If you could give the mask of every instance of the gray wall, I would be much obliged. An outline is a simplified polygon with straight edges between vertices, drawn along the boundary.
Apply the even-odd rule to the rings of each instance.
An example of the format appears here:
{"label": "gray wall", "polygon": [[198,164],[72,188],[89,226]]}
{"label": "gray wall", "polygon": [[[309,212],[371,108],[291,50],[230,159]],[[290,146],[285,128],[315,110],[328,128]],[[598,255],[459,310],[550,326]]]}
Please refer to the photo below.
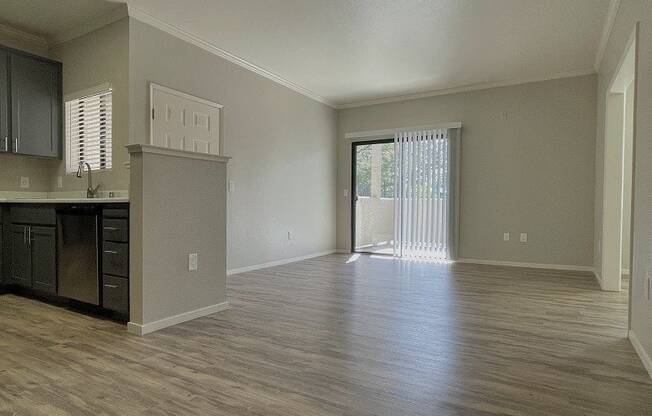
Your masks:
{"label": "gray wall", "polygon": [[[147,143],[149,135],[148,101],[150,81],[223,104],[223,134],[225,155],[233,157],[228,168],[229,180],[235,181],[235,190],[227,195],[228,268],[232,269],[329,250],[335,248],[335,203],[333,199],[336,183],[336,111],[217,56],[134,19],[130,19],[130,101],[130,142]],[[293,232],[293,240],[288,240],[287,231]]]}
{"label": "gray wall", "polygon": [[[129,65],[128,61],[129,31],[129,20],[125,18],[80,37],[55,46],[50,52],[51,58],[63,62],[63,92],[64,96],[106,83],[111,83],[113,90],[112,104],[113,116],[112,132],[113,156],[113,166],[110,171],[94,172],[94,182],[101,185],[101,190],[126,190],[129,186],[129,172],[123,164],[128,161],[128,153],[125,147],[128,143]],[[50,191],[59,191],[86,190],[86,180],[79,180],[74,174],[65,175],[65,154],[64,159],[58,163],[52,174]],[[57,176],[63,176],[63,188],[57,188]]]}
{"label": "gray wall", "polygon": [[649,358],[652,354],[652,303],[647,298],[647,276],[652,269],[652,241],[649,237],[652,233],[652,214],[650,197],[652,193],[652,118],[648,115],[652,114],[652,2],[645,0],[628,0],[621,3],[599,72],[598,91],[596,157],[596,194],[595,237],[596,245],[595,266],[599,272],[601,263],[601,254],[598,249],[601,237],[602,219],[605,101],[607,88],[617,68],[635,24],[639,22],[637,75],[636,86],[634,139],[633,212],[632,219],[633,229],[632,262],[630,266],[631,280],[630,286],[631,296],[630,326]]}
{"label": "gray wall", "polygon": [[[344,133],[421,125],[437,122],[461,121],[461,179],[460,258],[586,266],[593,265],[593,232],[596,76],[590,75],[505,87],[348,109],[339,112],[338,206],[337,235],[338,249],[350,249],[350,200],[343,191],[350,188],[350,163],[351,141],[344,139]],[[527,232],[530,240],[525,244],[518,242],[519,232]],[[511,232],[511,241],[503,243],[503,232]]]}
{"label": "gray wall", "polygon": [[[131,233],[130,289],[131,321],[141,325],[226,302],[226,163],[148,153],[137,153],[132,155],[131,181],[134,187],[131,196]],[[198,253],[198,271],[188,271],[188,253]]]}

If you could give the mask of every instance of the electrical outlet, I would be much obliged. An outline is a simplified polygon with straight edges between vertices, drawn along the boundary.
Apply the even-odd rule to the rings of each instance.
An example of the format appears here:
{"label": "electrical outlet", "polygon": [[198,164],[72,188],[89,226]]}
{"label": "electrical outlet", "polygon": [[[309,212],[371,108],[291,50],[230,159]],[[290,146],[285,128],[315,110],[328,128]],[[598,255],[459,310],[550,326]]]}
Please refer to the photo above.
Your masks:
{"label": "electrical outlet", "polygon": [[509,241],[510,239],[510,234],[509,232],[505,232],[504,234],[503,232],[503,240],[505,241]]}
{"label": "electrical outlet", "polygon": [[293,239],[293,235],[291,231],[288,231],[287,234],[287,238],[288,240],[292,240]]}
{"label": "electrical outlet", "polygon": [[63,178],[62,176],[58,176],[57,179],[57,187],[59,188],[63,188]]}
{"label": "electrical outlet", "polygon": [[520,242],[525,243],[528,241],[528,234],[526,233],[520,233]]}
{"label": "electrical outlet", "polygon": [[343,191],[343,195],[344,197],[348,197],[349,193],[349,190],[348,189],[344,189]]}
{"label": "electrical outlet", "polygon": [[233,180],[229,180],[228,185],[228,189],[231,193],[235,191],[235,182]]}
{"label": "electrical outlet", "polygon": [[30,184],[29,177],[20,177],[20,188],[29,188]]}
{"label": "electrical outlet", "polygon": [[188,263],[188,270],[191,271],[196,271],[198,268],[198,253],[191,253],[189,254]]}

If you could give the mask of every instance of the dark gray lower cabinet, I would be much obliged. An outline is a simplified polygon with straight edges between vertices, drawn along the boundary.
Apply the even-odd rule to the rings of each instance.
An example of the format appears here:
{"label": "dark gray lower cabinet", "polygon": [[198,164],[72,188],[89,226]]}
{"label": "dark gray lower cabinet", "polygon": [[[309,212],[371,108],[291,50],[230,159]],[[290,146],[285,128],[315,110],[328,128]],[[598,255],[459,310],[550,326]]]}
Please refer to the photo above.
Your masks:
{"label": "dark gray lower cabinet", "polygon": [[55,229],[51,227],[11,224],[10,228],[11,254],[10,279],[11,283],[28,288],[32,288],[49,293],[56,293],[56,246]]}
{"label": "dark gray lower cabinet", "polygon": [[14,284],[29,288],[32,286],[31,279],[31,251],[27,241],[27,225],[18,225],[12,224],[9,228],[11,247],[10,281]]}
{"label": "dark gray lower cabinet", "polygon": [[103,285],[102,289],[103,297],[103,308],[124,314],[129,314],[129,279],[115,276],[103,275]]}
{"label": "dark gray lower cabinet", "polygon": [[32,261],[32,288],[50,293],[56,293],[56,235],[54,227],[40,227],[30,226],[30,242]]}
{"label": "dark gray lower cabinet", "polygon": [[129,275],[128,271],[129,261],[129,249],[128,244],[104,241],[103,246],[103,273],[123,277],[128,277]]}
{"label": "dark gray lower cabinet", "polygon": [[[0,223],[0,293],[2,290],[2,285],[6,283],[5,280],[5,268],[4,257],[6,252],[3,248],[5,243],[4,242],[4,238],[3,231],[4,227],[2,223]],[[0,221],[2,214],[2,208],[0,205]]]}

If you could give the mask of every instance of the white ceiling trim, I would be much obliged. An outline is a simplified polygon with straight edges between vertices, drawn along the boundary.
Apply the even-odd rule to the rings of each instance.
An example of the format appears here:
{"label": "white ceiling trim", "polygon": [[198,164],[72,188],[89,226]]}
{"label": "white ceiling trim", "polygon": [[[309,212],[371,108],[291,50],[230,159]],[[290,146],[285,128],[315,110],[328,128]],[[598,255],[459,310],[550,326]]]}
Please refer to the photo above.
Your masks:
{"label": "white ceiling trim", "polygon": [[595,70],[591,68],[584,69],[564,72],[545,76],[529,78],[482,83],[463,85],[455,87],[418,93],[386,97],[375,99],[343,104],[336,106],[337,109],[343,109],[410,100],[459,93],[501,87],[565,78],[594,74]]}
{"label": "white ceiling trim", "polygon": [[596,55],[594,66],[594,70],[598,72],[604,56],[606,49],[615,21],[620,6],[621,0],[611,0],[609,6],[605,20],[603,28]]}
{"label": "white ceiling trim", "polygon": [[257,65],[247,61],[204,40],[176,26],[161,20],[133,6],[128,6],[128,12],[129,16],[149,25],[153,26],[171,35],[190,43],[227,60],[275,82],[314,100],[327,105],[333,108],[336,108],[335,104],[323,97],[306,88],[292,82]]}
{"label": "white ceiling trim", "polygon": [[74,39],[117,21],[125,17],[128,15],[126,7],[116,7],[113,11],[99,15],[89,19],[73,29],[49,39],[49,45],[52,46],[66,42],[70,40]]}
{"label": "white ceiling trim", "polygon": [[48,44],[47,40],[43,37],[26,32],[4,24],[0,24],[0,34],[5,36],[11,38],[25,42],[39,48],[47,48]]}

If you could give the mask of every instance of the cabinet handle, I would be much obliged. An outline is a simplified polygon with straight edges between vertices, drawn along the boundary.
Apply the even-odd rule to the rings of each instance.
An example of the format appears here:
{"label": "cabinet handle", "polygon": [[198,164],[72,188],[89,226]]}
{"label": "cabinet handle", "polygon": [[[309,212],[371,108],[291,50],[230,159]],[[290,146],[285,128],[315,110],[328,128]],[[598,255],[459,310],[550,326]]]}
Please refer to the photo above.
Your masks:
{"label": "cabinet handle", "polygon": [[14,140],[15,144],[14,148],[15,148],[14,152],[18,153],[19,149],[19,139],[17,136]]}
{"label": "cabinet handle", "polygon": [[27,245],[27,226],[23,226],[23,241],[24,245]]}
{"label": "cabinet handle", "polygon": [[105,287],[113,289],[117,289],[118,287],[118,285],[106,284],[104,284],[104,288]]}
{"label": "cabinet handle", "polygon": [[31,226],[28,226],[28,245],[30,245],[31,247],[32,241],[31,230]]}
{"label": "cabinet handle", "polygon": [[109,254],[118,254],[118,252],[117,251],[109,250],[104,250],[104,253]]}
{"label": "cabinet handle", "polygon": [[104,226],[103,229],[109,231],[117,231],[118,229],[119,228],[113,227]]}

